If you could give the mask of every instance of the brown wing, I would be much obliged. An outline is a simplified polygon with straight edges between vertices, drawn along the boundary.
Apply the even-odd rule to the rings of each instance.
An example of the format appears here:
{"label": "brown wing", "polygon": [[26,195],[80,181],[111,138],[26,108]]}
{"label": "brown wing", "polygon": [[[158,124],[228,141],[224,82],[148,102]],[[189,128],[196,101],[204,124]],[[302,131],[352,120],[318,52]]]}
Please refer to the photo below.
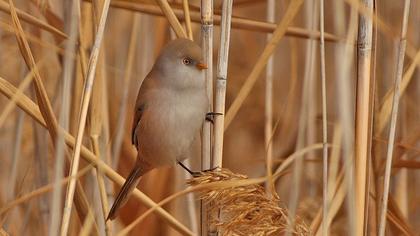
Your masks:
{"label": "brown wing", "polygon": [[143,81],[139,90],[137,97],[135,108],[133,121],[132,126],[132,134],[131,132],[132,144],[135,145],[137,149],[138,147],[136,131],[136,130],[138,126],[141,121],[142,116],[147,108],[147,99],[148,95],[150,92],[155,86],[156,80],[152,79],[152,72],[150,72]]}

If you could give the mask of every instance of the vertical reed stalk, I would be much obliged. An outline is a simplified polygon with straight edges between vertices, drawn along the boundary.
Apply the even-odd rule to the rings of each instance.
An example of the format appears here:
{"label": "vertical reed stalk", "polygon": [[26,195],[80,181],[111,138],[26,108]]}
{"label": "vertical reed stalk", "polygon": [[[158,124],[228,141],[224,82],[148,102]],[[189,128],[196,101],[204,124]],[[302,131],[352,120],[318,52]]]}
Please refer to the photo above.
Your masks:
{"label": "vertical reed stalk", "polygon": [[[183,234],[192,235],[192,232],[166,211],[160,207],[143,193],[137,189],[135,189],[132,194],[132,196],[139,200],[147,206],[150,207],[157,207],[156,212],[163,219],[176,230]],[[88,162],[93,164],[91,165],[98,166],[102,170],[104,174],[108,176],[112,181],[121,186],[126,181],[123,177],[116,172],[109,166],[102,161],[97,158],[89,149],[82,145],[81,150],[81,156]],[[37,105],[29,98],[25,95],[23,95],[22,98],[17,101],[17,105],[23,110],[37,122],[41,125],[46,128],[47,125],[41,114]],[[13,85],[4,79],[0,77],[0,92],[10,99],[17,90]],[[68,132],[60,128],[64,134],[66,144],[73,149],[75,148],[75,138]]]}
{"label": "vertical reed stalk", "polygon": [[[72,157],[73,156],[71,164],[70,176],[74,176],[77,171],[79,166],[81,146],[85,127],[88,108],[92,92],[93,83],[95,78],[96,65],[98,60],[99,52],[103,36],[106,21],[109,7],[110,0],[105,0],[101,15],[100,20],[96,34],[94,43],[89,61],[88,71],[87,76],[85,83],[83,96],[79,119],[78,130],[76,138],[75,150],[74,148]],[[76,179],[72,179],[68,185],[62,222],[61,235],[63,236],[67,235],[69,224],[75,188],[76,186]]]}
{"label": "vertical reed stalk", "polygon": [[[350,43],[337,45],[336,54],[336,68],[338,102],[337,103],[337,110],[339,114],[339,123],[342,127],[343,152],[343,159],[345,174],[344,180],[346,186],[348,218],[348,227],[350,230],[349,235],[357,235],[356,232],[361,232],[363,229],[355,229],[362,226],[356,224],[357,220],[355,219],[358,217],[355,212],[354,175],[354,126],[353,113],[351,99],[350,83],[351,67],[354,55],[353,54],[354,46]],[[358,4],[350,9],[350,17],[348,26],[345,25],[345,18],[344,5],[342,1],[334,1],[335,7],[335,17],[334,24],[337,32],[341,35],[346,35],[345,29],[348,28],[346,39],[346,42],[353,42],[357,31],[357,14]]]}
{"label": "vertical reed stalk", "polygon": [[266,45],[263,51],[259,57],[251,72],[244,83],[235,99],[229,108],[226,114],[225,121],[225,125],[224,129],[227,129],[239,110],[247,96],[248,96],[257,80],[260,74],[264,68],[270,56],[271,56],[280,40],[285,35],[287,28],[292,21],[299,10],[303,0],[295,0],[291,1],[281,21],[277,26],[270,41]]}
{"label": "vertical reed stalk", "polygon": [[118,117],[116,128],[116,132],[113,145],[112,166],[117,166],[119,161],[120,153],[123,140],[123,135],[127,132],[124,132],[127,113],[128,98],[130,87],[130,79],[132,75],[133,67],[135,60],[136,47],[138,42],[139,18],[139,14],[135,13],[134,12],[132,29],[129,44],[128,51],[128,55],[127,62],[123,79],[122,84],[123,84],[121,101],[119,106]]}
{"label": "vertical reed stalk", "polygon": [[[371,104],[370,98],[371,88],[371,63],[372,41],[372,21],[369,16],[361,15],[360,14],[359,19],[357,46],[357,75],[356,98],[355,151],[355,173],[356,199],[357,228],[356,235],[364,235],[365,212],[366,202],[365,204],[367,182],[368,178],[367,177],[369,150],[369,143],[372,137],[369,136],[370,132],[369,121],[372,119],[370,110]],[[369,14],[373,14],[373,0],[363,0],[361,3],[365,8],[369,10]]]}
{"label": "vertical reed stalk", "polygon": [[[18,183],[17,179],[19,171],[18,166],[19,168],[19,163],[21,159],[22,137],[23,132],[24,112],[20,110],[17,113],[16,120],[13,153],[11,157],[10,166],[10,172],[7,186],[8,192],[6,196],[7,201],[11,201],[17,197],[16,191],[16,187]],[[4,214],[0,219],[0,223],[7,231],[10,226],[14,227],[13,222],[13,210],[8,218]]]}
{"label": "vertical reed stalk", "polygon": [[385,235],[386,219],[387,212],[388,208],[388,203],[390,184],[391,170],[396,128],[397,119],[399,102],[400,98],[400,86],[403,73],[404,60],[407,41],[406,38],[408,23],[408,19],[410,7],[410,0],[405,0],[403,17],[402,26],[400,37],[401,37],[398,52],[397,68],[396,73],[394,88],[394,95],[392,100],[392,104],[390,125],[386,158],[386,163],[384,177],[384,183],[380,213],[379,227],[378,231],[378,235],[381,236]]}
{"label": "vertical reed stalk", "polygon": [[[268,179],[266,186],[266,191],[272,194],[276,192],[272,176],[273,153],[272,150],[273,122],[273,87],[274,55],[271,55],[270,59],[268,60],[266,69],[265,102],[265,117],[264,138],[266,153],[266,168]],[[268,0],[266,12],[267,12],[267,22],[275,22],[275,9],[276,5],[274,0]],[[267,34],[267,42],[269,42],[272,36],[271,34]]]}
{"label": "vertical reed stalk", "polygon": [[[395,187],[396,185],[395,194],[395,199],[398,206],[400,207],[402,216],[407,220],[409,216],[409,194],[408,196],[409,191],[408,182],[409,184],[408,173],[408,169],[400,169],[396,175],[396,180]],[[409,118],[408,120],[409,113],[407,107],[407,100],[401,100],[401,109],[399,109],[401,114],[400,122],[399,123],[401,127],[401,136],[406,137],[410,133],[407,128],[409,123]],[[400,156],[400,160],[407,160],[408,158],[407,152]]]}
{"label": "vertical reed stalk", "polygon": [[338,176],[337,174],[340,161],[341,143],[341,129],[339,125],[335,125],[334,133],[332,139],[332,144],[333,146],[330,159],[329,171],[327,176],[328,180],[327,199],[329,203],[325,218],[324,216],[325,206],[321,206],[316,215],[310,226],[312,232],[317,236],[324,234],[323,229],[320,230],[320,226],[325,227],[320,224],[325,224],[326,233],[328,234],[330,232],[328,231],[331,221],[335,215],[334,211],[336,211],[330,207],[334,204],[341,206],[342,200],[336,198],[337,192],[341,191],[340,189],[343,176],[343,172],[342,170]]}
{"label": "vertical reed stalk", "polygon": [[325,35],[324,22],[325,18],[324,13],[324,0],[320,0],[320,60],[321,82],[322,106],[322,132],[323,154],[323,174],[322,181],[323,185],[322,197],[323,195],[322,226],[322,236],[327,236],[329,233],[327,225],[327,215],[329,207],[328,194],[328,146],[327,148],[328,140],[327,117],[327,94],[326,87],[325,54]]}
{"label": "vertical reed stalk", "polygon": [[94,222],[94,214],[92,210],[90,210],[88,215],[84,221],[81,229],[79,233],[79,236],[87,236],[91,234],[92,227]]}
{"label": "vertical reed stalk", "polygon": [[[296,151],[304,148],[306,144],[311,145],[313,131],[311,125],[313,123],[314,101],[315,99],[313,90],[315,77],[314,76],[315,65],[316,41],[311,39],[306,42],[305,59],[305,63],[301,104],[299,115],[297,139],[295,149]],[[293,168],[293,174],[292,188],[289,195],[289,203],[288,207],[290,212],[289,217],[290,223],[288,235],[295,226],[295,219],[301,193],[302,181],[302,171],[304,167],[304,157],[296,159]],[[315,30],[318,17],[317,6],[317,2],[309,1],[305,7],[306,19],[305,23],[310,30]]]}
{"label": "vertical reed stalk", "polygon": [[[369,135],[368,152],[367,156],[368,160],[367,173],[365,201],[365,221],[364,223],[365,227],[364,231],[366,235],[370,235],[375,233],[377,228],[376,226],[377,216],[378,210],[377,212],[378,201],[374,202],[370,196],[371,193],[375,194],[377,188],[376,179],[376,174],[374,170],[374,162],[378,159],[374,157],[377,155],[372,155],[374,152],[374,145],[373,141],[374,127],[376,90],[377,57],[378,45],[378,32],[377,21],[375,21],[373,27],[374,31],[372,37],[372,77],[370,86],[369,111],[370,115],[369,126]],[[377,19],[377,1],[373,0],[373,8],[374,14],[371,20]]]}
{"label": "vertical reed stalk", "polygon": [[[106,188],[105,183],[101,169],[98,167],[96,171],[93,169],[94,176],[96,176],[100,196],[100,200],[102,212],[102,217],[105,222],[105,235],[110,236],[112,232],[112,228],[111,221],[105,221],[106,218],[109,211],[109,207]],[[100,160],[101,154],[99,147],[99,135],[95,134],[94,134],[92,135],[91,136],[91,142],[95,156]]]}
{"label": "vertical reed stalk", "polygon": [[[87,128],[90,138],[90,142],[93,152],[98,160],[107,154],[101,152],[99,147],[100,137],[103,137],[102,132],[104,125],[104,121],[106,114],[103,104],[108,99],[104,99],[104,95],[106,88],[106,75],[103,70],[105,65],[103,49],[99,56],[96,74],[97,79],[96,80],[92,92],[92,96],[90,108],[89,108]],[[92,176],[95,180],[91,180],[93,190],[98,189],[100,200],[93,203],[95,209],[101,209],[101,214],[97,216],[103,224],[106,236],[111,234],[111,221],[105,221],[107,215],[109,210],[109,206],[103,173],[99,167],[92,169]],[[93,37],[92,32],[97,31],[100,14],[103,6],[103,1],[95,0],[92,3],[92,7],[90,12],[87,12],[85,19],[85,30],[81,34],[79,51],[83,67],[87,66],[82,62],[86,60],[83,49],[84,46],[89,44]],[[82,24],[79,24],[79,30],[82,32]],[[89,219],[86,217],[85,222]]]}
{"label": "vertical reed stalk", "polygon": [[[223,114],[225,113],[225,104],[227,81],[228,61],[230,41],[231,22],[232,10],[232,6],[233,0],[227,0],[223,2],[220,45],[217,69],[216,91],[215,100],[215,112]],[[223,148],[224,128],[224,115],[216,115],[214,121],[214,149],[213,166],[222,167]]]}
{"label": "vertical reed stalk", "polygon": [[[195,235],[199,235],[200,231],[199,230],[199,215],[197,211],[197,207],[198,205],[196,197],[194,194],[191,193],[186,196],[187,212],[189,221],[191,226],[191,230],[194,236]],[[182,171],[182,186],[185,187],[185,179],[189,179],[191,176],[188,172],[184,171]],[[188,166],[191,166],[191,160],[190,158],[185,160],[185,164]],[[179,170],[181,169],[176,169]]]}
{"label": "vertical reed stalk", "polygon": [[[59,126],[65,130],[69,130],[70,103],[72,86],[74,75],[73,71],[75,65],[74,60],[71,56],[75,51],[78,34],[77,27],[80,17],[78,13],[80,8],[79,1],[75,1],[71,3],[69,1],[65,6],[70,8],[69,14],[65,15],[65,19],[71,19],[67,26],[70,37],[66,44],[66,48],[63,68],[61,109],[59,117]],[[64,155],[67,155],[66,150],[64,135],[59,135],[56,141],[56,143],[54,173],[54,187],[52,196],[51,207],[50,205],[51,212],[49,224],[49,235],[58,235],[60,221],[62,214],[61,210],[62,204],[62,188],[61,181],[63,177],[64,159]]]}
{"label": "vertical reed stalk", "polygon": [[[208,112],[212,112],[213,88],[213,54],[212,56],[213,48],[213,0],[202,0],[201,5],[201,9],[202,25],[201,29],[202,35],[202,46],[204,61],[207,64],[208,68],[205,72],[206,88],[207,94],[209,101],[209,105]],[[205,122],[203,129],[202,152],[202,168],[207,169],[211,168],[211,126],[211,122]]]}
{"label": "vertical reed stalk", "polygon": [[[205,72],[206,91],[209,101],[208,113],[212,111],[213,103],[213,0],[201,0],[201,43],[203,52],[204,62],[207,64],[208,68]],[[211,122],[204,122],[202,130],[202,152],[201,159],[202,157],[201,167],[203,170],[212,168],[211,151]],[[202,205],[201,210],[201,235],[207,235],[211,234],[214,229],[210,229],[208,220],[209,218],[208,213],[210,207],[206,207]]]}

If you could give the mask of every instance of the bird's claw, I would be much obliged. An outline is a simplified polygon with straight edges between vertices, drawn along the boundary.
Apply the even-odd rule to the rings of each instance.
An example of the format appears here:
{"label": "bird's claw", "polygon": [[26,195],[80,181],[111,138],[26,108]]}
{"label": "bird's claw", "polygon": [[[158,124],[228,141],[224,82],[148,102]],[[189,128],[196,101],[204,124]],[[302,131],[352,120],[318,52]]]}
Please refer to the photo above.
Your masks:
{"label": "bird's claw", "polygon": [[214,124],[214,116],[217,115],[223,115],[223,113],[215,112],[208,112],[206,115],[205,119],[213,124]]}
{"label": "bird's claw", "polygon": [[215,167],[204,170],[195,172],[192,172],[192,176],[195,177],[199,177],[203,175],[204,173],[213,171],[217,169],[219,169],[219,167],[217,166]]}
{"label": "bird's claw", "polygon": [[193,171],[191,170],[187,167],[181,162],[178,162],[179,165],[184,169],[192,176],[195,178],[195,177],[199,177],[203,175],[206,172],[214,171],[215,170],[219,168],[220,167],[215,167],[201,171]]}

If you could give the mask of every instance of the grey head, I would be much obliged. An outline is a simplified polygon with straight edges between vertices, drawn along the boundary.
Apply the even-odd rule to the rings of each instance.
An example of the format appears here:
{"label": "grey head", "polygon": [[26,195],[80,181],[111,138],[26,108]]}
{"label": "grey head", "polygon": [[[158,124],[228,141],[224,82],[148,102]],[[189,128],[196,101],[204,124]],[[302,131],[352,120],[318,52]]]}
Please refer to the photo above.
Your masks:
{"label": "grey head", "polygon": [[204,86],[204,75],[203,70],[207,69],[207,65],[203,63],[203,58],[201,48],[194,42],[188,39],[180,38],[171,41],[163,48],[152,70],[152,72],[159,74],[159,78],[162,85],[167,85],[173,88],[184,89],[200,87],[200,88]]}

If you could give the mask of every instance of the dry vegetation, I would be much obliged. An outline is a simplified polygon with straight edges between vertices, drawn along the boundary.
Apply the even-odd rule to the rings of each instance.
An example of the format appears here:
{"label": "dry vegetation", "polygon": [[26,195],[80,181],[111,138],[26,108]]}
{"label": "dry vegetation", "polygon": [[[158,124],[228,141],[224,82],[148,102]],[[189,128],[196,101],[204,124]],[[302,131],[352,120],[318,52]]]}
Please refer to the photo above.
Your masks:
{"label": "dry vegetation", "polygon": [[[420,181],[420,0],[380,1],[370,0],[171,0],[44,0],[0,0],[0,195],[0,235],[205,235],[218,231],[223,235],[381,235],[417,235],[420,227]],[[154,170],[145,176],[116,221],[103,221],[117,190],[130,170],[136,155],[130,141],[130,127],[135,97],[142,80],[150,69],[162,46],[173,37],[188,37],[201,44],[209,67],[206,73],[209,94],[212,98],[214,110],[226,115],[215,117],[214,124],[207,122],[187,164],[195,170],[224,165],[227,170],[215,170],[186,182],[190,177],[179,166]]]}

